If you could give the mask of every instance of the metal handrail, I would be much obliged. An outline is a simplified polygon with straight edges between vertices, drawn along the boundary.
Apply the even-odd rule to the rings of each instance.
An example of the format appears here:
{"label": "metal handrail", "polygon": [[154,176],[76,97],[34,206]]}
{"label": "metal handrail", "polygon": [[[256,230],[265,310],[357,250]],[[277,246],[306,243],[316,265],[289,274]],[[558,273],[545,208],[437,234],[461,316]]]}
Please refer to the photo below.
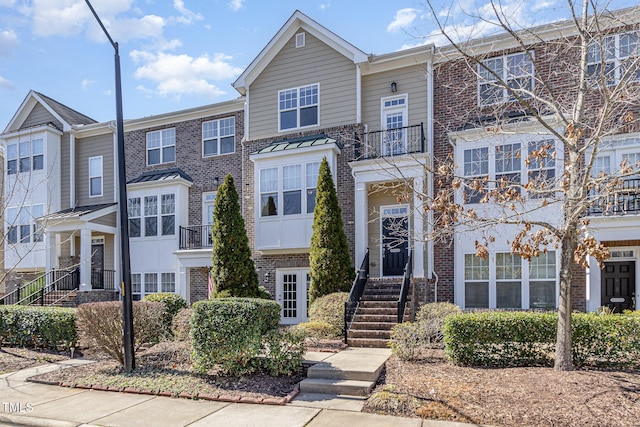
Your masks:
{"label": "metal handrail", "polygon": [[213,245],[211,234],[211,225],[193,225],[185,227],[181,226],[179,228],[179,249],[183,250],[186,249],[196,249],[211,248]]}
{"label": "metal handrail", "polygon": [[48,273],[42,275],[24,285],[23,285],[12,291],[3,296],[0,300],[0,305],[8,305],[19,304],[23,299],[21,295],[25,289],[31,287],[41,281],[45,281]]}
{"label": "metal handrail", "polygon": [[345,302],[343,335],[345,343],[347,342],[347,334],[359,305],[361,299],[369,276],[369,250],[368,247],[365,256],[353,282],[347,301]]}
{"label": "metal handrail", "polygon": [[[40,294],[40,305],[44,305],[44,300],[46,295],[54,291],[60,290],[64,290],[72,292],[79,289],[80,277],[80,271],[78,267],[72,270],[53,270],[48,273],[53,277],[57,274],[64,272],[65,274],[55,279],[37,292]],[[30,304],[34,301],[27,303]]]}
{"label": "metal handrail", "polygon": [[384,157],[389,157],[414,153],[425,153],[426,143],[424,129],[422,121],[420,124],[390,129],[386,129],[364,133],[360,139],[361,143],[364,147],[357,150],[355,160],[363,160]]}
{"label": "metal handrail", "polygon": [[397,310],[398,314],[398,324],[402,323],[404,319],[404,314],[409,290],[410,286],[410,281],[412,273],[412,252],[410,249],[409,251],[407,263],[405,267],[402,284],[400,295],[397,303],[399,308]]}

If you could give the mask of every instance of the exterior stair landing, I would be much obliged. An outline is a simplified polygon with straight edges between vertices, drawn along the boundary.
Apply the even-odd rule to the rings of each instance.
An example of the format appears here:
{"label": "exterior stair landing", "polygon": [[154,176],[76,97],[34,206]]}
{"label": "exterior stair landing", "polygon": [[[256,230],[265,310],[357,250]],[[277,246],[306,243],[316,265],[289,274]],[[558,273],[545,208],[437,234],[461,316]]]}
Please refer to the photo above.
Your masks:
{"label": "exterior stair landing", "polygon": [[348,348],[337,353],[326,356],[326,353],[318,353],[306,356],[309,358],[315,356],[315,360],[311,360],[311,363],[316,362],[307,370],[307,378],[300,383],[300,391],[304,393],[315,393],[357,396],[366,396],[370,393],[381,374],[385,363],[391,353],[389,349],[369,348]]}

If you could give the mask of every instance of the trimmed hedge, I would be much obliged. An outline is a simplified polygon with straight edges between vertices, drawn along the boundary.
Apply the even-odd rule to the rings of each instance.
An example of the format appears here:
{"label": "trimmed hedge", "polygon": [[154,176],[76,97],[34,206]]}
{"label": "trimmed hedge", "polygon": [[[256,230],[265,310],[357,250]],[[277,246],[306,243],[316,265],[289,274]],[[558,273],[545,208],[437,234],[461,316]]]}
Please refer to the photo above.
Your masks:
{"label": "trimmed hedge", "polygon": [[[454,363],[471,366],[496,366],[501,367],[524,366],[552,366],[554,357],[557,322],[557,313],[519,312],[481,312],[455,315],[446,319],[444,328],[445,350],[447,355]],[[586,366],[597,367],[617,367],[630,368],[640,366],[640,317],[626,314],[602,315],[591,313],[574,313],[572,317],[572,351],[574,365],[578,367]]]}
{"label": "trimmed hedge", "polygon": [[263,346],[262,337],[279,326],[281,308],[277,301],[253,298],[224,298],[198,301],[192,305],[193,312],[190,320],[194,362],[194,368],[199,372],[204,373],[217,365],[227,374],[240,375],[255,371],[260,366],[256,359],[261,353]]}
{"label": "trimmed hedge", "polygon": [[188,304],[186,300],[178,294],[165,292],[163,293],[154,293],[145,295],[142,301],[159,302],[164,305],[164,309],[163,324],[165,328],[165,333],[170,335],[172,330],[171,328],[173,320],[177,313],[182,309],[188,308]]}
{"label": "trimmed hedge", "polygon": [[309,310],[309,322],[319,322],[327,324],[331,327],[326,336],[326,338],[338,337],[342,335],[344,326],[344,307],[349,295],[347,292],[334,292],[315,299],[310,305]]}
{"label": "trimmed hedge", "polygon": [[0,306],[0,343],[24,347],[34,347],[56,349],[60,347],[67,349],[75,346],[77,340],[76,317],[75,310],[70,308],[48,307],[37,307],[13,305],[9,306]]}

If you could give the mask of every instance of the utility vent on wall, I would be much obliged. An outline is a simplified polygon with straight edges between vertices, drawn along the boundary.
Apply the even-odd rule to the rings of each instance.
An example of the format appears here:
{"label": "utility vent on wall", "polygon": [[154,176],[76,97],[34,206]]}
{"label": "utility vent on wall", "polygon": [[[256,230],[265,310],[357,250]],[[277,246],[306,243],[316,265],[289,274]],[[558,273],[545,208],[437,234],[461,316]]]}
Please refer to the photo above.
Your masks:
{"label": "utility vent on wall", "polygon": [[305,33],[304,32],[296,34],[296,48],[304,47],[305,45]]}

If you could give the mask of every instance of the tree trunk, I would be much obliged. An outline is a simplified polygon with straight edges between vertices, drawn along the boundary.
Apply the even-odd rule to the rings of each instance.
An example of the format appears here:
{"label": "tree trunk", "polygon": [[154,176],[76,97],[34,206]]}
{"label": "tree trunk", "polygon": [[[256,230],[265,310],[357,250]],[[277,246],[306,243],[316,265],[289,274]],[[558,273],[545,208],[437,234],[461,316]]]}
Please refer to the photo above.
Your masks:
{"label": "tree trunk", "polygon": [[558,316],[556,345],[554,369],[564,371],[573,370],[572,351],[572,335],[571,331],[572,319],[571,295],[572,281],[572,269],[573,261],[575,236],[576,232],[575,227],[569,227],[562,241],[560,268],[560,293],[558,309]]}

